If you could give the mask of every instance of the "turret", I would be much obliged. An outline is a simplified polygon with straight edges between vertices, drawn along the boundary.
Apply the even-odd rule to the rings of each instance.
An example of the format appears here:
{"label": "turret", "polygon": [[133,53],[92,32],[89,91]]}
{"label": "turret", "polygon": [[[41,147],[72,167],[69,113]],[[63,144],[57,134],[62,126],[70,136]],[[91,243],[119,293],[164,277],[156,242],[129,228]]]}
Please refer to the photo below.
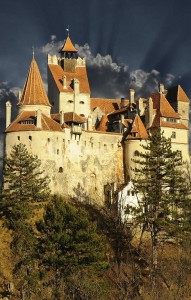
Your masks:
{"label": "turret", "polygon": [[61,57],[60,61],[61,67],[65,70],[63,71],[70,72],[75,72],[75,68],[77,63],[78,53],[77,55],[77,50],[74,46],[69,36],[69,34],[63,46],[60,51]]}
{"label": "turret", "polygon": [[50,112],[51,106],[46,93],[45,90],[40,72],[37,64],[35,59],[33,57],[30,67],[25,85],[22,94],[18,104],[19,108],[19,114],[23,111],[36,111],[39,109],[45,114],[49,116],[50,116]]}

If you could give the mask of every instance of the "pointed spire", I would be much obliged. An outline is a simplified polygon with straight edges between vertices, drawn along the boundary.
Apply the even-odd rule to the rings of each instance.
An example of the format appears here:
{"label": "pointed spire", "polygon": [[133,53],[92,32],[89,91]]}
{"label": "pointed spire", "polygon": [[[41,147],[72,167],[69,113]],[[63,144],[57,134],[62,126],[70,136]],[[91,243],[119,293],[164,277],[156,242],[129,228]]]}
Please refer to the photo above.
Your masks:
{"label": "pointed spire", "polygon": [[30,67],[25,85],[23,91],[22,96],[19,102],[19,106],[24,105],[40,105],[51,106],[48,99],[47,95],[45,91],[43,83],[38,66],[34,58],[33,57]]}
{"label": "pointed spire", "polygon": [[68,36],[61,50],[60,49],[61,54],[63,52],[75,52],[76,54],[77,50],[74,46],[69,36],[69,30],[68,32]]}

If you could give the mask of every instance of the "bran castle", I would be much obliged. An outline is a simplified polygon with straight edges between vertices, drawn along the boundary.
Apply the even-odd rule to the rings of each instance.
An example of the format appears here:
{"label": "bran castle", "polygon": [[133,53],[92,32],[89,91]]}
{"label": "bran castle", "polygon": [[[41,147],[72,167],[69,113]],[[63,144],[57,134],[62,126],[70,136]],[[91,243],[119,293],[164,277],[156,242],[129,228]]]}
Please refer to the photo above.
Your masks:
{"label": "bran castle", "polygon": [[29,152],[38,156],[42,163],[42,167],[50,179],[50,188],[52,192],[65,196],[80,197],[88,197],[94,201],[102,202],[105,196],[109,195],[115,191],[120,190],[123,185],[127,186],[131,176],[132,159],[136,151],[142,151],[141,145],[146,142],[149,134],[159,126],[167,137],[171,137],[173,150],[181,150],[184,160],[189,160],[188,128],[189,122],[189,100],[183,89],[179,85],[165,90],[164,85],[160,84],[159,92],[151,94],[149,98],[135,98],[135,91],[130,88],[129,99],[122,98],[118,100],[97,98],[91,98],[90,88],[87,75],[85,58],[80,58],[77,51],[68,35],[59,55],[48,55],[48,98],[45,91],[40,73],[35,59],[32,60],[24,88],[19,96],[18,109],[18,115],[15,120],[11,121],[11,103],[7,100],[6,107],[6,131],[5,152],[8,157],[13,146],[20,143],[25,144]]}

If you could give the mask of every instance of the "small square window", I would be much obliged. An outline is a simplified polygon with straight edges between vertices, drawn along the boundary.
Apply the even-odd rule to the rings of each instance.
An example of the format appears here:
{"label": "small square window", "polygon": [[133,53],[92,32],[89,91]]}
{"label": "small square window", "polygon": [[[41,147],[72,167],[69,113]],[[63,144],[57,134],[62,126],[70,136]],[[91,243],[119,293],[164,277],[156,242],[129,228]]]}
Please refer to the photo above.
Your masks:
{"label": "small square window", "polygon": [[175,139],[176,137],[176,132],[173,131],[171,137]]}

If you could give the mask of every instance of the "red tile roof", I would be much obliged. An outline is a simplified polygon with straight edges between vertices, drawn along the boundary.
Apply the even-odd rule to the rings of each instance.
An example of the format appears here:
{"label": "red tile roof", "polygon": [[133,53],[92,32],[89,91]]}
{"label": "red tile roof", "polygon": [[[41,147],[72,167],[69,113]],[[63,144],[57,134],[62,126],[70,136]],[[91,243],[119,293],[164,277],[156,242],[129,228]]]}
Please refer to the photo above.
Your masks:
{"label": "red tile roof", "polygon": [[102,117],[99,124],[98,123],[98,127],[96,129],[99,131],[107,131],[108,130],[107,125],[108,121],[108,117],[106,115],[102,115]]}
{"label": "red tile roof", "polygon": [[77,52],[77,50],[74,46],[69,36],[68,36],[61,50],[59,51],[62,52]]}
{"label": "red tile roof", "polygon": [[[127,135],[127,139],[147,139],[148,137],[148,135],[145,127],[139,116],[140,115],[136,115],[136,116],[133,122],[131,130],[128,136]],[[136,136],[133,136],[133,133],[136,133]]]}
{"label": "red tile roof", "polygon": [[125,106],[125,107],[118,109],[115,111],[109,114],[110,115],[114,115],[120,113],[126,112],[128,107],[129,106]]}
{"label": "red tile roof", "polygon": [[157,93],[153,93],[155,94],[151,94],[151,97],[153,101],[153,108],[157,110],[157,114],[158,113],[163,117],[168,117],[173,118],[180,119],[180,115],[177,113],[176,113],[163,94]]}
{"label": "red tile roof", "polygon": [[[79,81],[79,85],[80,93],[85,93],[90,94],[90,90],[89,83],[87,75],[87,72],[85,67],[76,67],[75,72],[68,72],[64,71],[60,65],[55,65],[49,64],[48,67],[60,92],[72,92],[74,91],[72,82],[74,78],[78,79]],[[63,76],[66,75],[66,83],[67,87],[65,90],[63,87]]]}
{"label": "red tile roof", "polygon": [[[99,107],[105,114],[109,114],[115,111],[120,109],[120,107],[121,99],[113,99],[95,98],[90,98],[90,104],[92,112],[96,107]],[[129,102],[129,100],[125,100],[124,104],[127,106]]]}
{"label": "red tile roof", "polygon": [[87,122],[87,118],[83,117],[80,116],[73,112],[67,112],[69,113],[64,113],[64,122],[66,123],[70,122],[69,123],[73,122],[76,123],[85,123]]}
{"label": "red tile roof", "polygon": [[167,90],[166,98],[167,98],[169,102],[175,102],[176,100],[180,101],[187,102],[189,103],[190,101],[188,97],[180,85],[177,85],[177,86],[170,88]]}
{"label": "red tile roof", "polygon": [[151,128],[158,127],[166,127],[180,129],[187,129],[188,131],[188,127],[184,125],[184,124],[180,122],[181,123],[176,123],[163,121],[159,114],[156,114],[154,118],[153,122],[151,126]]}
{"label": "red tile roof", "polygon": [[23,90],[21,99],[19,103],[19,105],[43,105],[50,106],[50,104],[48,98],[46,94],[42,80],[38,66],[34,58],[31,63],[26,82]]}
{"label": "red tile roof", "polygon": [[[28,131],[43,131],[41,130],[48,131],[63,131],[60,125],[55,121],[47,116],[43,114],[42,115],[42,126],[41,128],[37,128],[36,125],[36,112],[34,111],[24,111],[20,113],[20,114],[10,125],[6,130],[6,132]],[[33,120],[34,122],[34,124],[20,124],[24,121],[28,121],[29,120]]]}

